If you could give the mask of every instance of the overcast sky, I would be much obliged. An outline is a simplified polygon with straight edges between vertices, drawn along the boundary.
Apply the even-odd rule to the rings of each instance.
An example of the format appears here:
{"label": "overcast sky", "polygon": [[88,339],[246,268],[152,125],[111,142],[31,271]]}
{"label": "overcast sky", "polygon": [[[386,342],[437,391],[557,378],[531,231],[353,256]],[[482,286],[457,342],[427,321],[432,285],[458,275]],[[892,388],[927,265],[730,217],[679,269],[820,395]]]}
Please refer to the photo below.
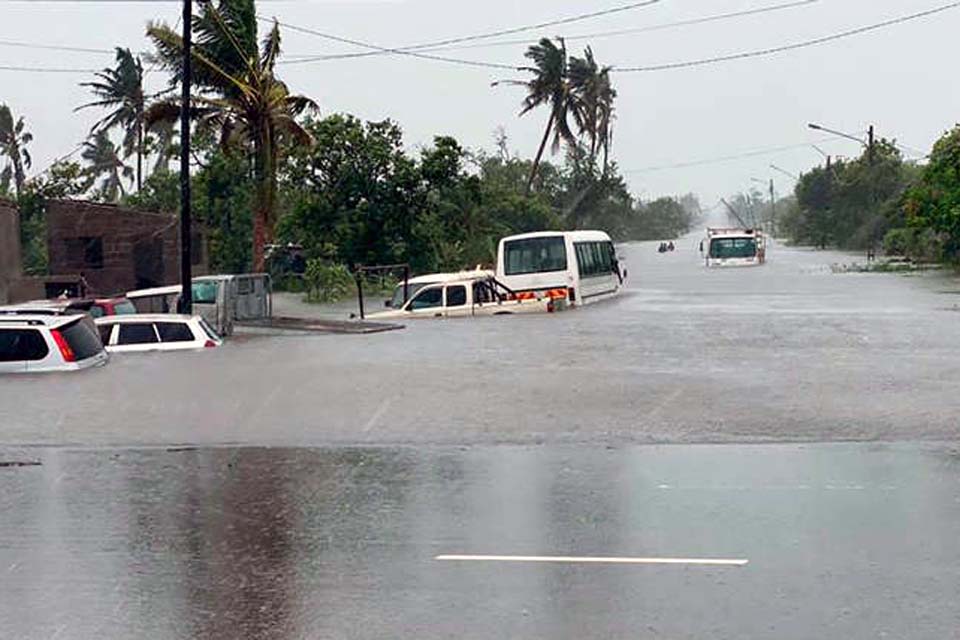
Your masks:
{"label": "overcast sky", "polygon": [[[709,206],[720,196],[750,188],[752,179],[774,179],[779,192],[792,190],[792,179],[769,168],[771,162],[794,174],[822,161],[811,142],[832,154],[857,155],[858,144],[806,129],[808,121],[855,133],[874,123],[879,134],[924,151],[957,120],[960,95],[952,50],[960,25],[960,8],[915,21],[821,45],[771,56],[677,70],[614,75],[618,96],[613,154],[634,193],[645,199],[693,191]],[[392,118],[402,125],[411,150],[430,143],[435,134],[453,135],[470,148],[493,147],[493,130],[503,125],[516,152],[532,157],[545,123],[545,111],[517,118],[522,88],[491,87],[491,82],[518,74],[398,56],[374,56],[285,66],[280,71],[294,90],[314,97],[325,113],[350,112],[364,119]],[[626,4],[626,0],[485,0],[481,2],[461,0],[300,0],[261,3],[259,13],[320,31],[386,46],[400,46],[532,24]],[[949,0],[819,0],[804,6],[724,21],[568,42],[572,52],[590,43],[600,63],[623,67],[684,61],[799,42],[947,4]],[[149,19],[177,20],[179,4],[166,2],[25,2],[0,2],[0,40],[108,49],[116,45],[145,49],[144,26]],[[77,146],[98,114],[94,111],[73,112],[73,107],[91,99],[78,84],[90,75],[0,71],[0,100],[27,117],[34,141],[35,171]],[[783,0],[662,0],[652,6],[524,34],[519,37],[571,36],[642,27],[787,3]],[[0,64],[97,69],[113,62],[109,55],[38,50],[0,45]],[[303,55],[354,52],[363,50],[285,29],[284,50],[288,59]],[[514,65],[523,63],[524,44],[444,51],[442,55]],[[745,158],[665,168],[785,146],[795,148]],[[163,76],[154,73],[150,81],[159,86]]]}

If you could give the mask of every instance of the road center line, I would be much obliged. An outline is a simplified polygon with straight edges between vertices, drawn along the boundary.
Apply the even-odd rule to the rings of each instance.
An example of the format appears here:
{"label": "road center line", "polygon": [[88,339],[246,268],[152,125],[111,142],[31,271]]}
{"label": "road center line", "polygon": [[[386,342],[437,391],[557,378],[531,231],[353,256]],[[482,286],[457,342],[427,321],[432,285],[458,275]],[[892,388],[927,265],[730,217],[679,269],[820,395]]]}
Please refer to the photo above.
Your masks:
{"label": "road center line", "polygon": [[745,566],[750,562],[746,559],[702,558],[669,558],[647,557],[605,557],[589,556],[585,557],[565,556],[531,556],[509,555],[467,555],[448,554],[435,556],[434,560],[441,561],[515,562],[536,563],[586,563],[611,564],[685,565],[718,566]]}

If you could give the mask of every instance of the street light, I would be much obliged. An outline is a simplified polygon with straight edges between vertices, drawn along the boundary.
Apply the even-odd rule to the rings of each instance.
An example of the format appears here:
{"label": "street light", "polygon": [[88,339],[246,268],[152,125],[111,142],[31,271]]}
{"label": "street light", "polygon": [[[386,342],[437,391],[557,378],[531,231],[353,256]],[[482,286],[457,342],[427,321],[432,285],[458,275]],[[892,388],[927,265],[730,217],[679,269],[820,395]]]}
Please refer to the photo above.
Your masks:
{"label": "street light", "polygon": [[773,164],[770,164],[769,167],[785,175],[786,175],[794,180],[799,180],[799,177]]}
{"label": "street light", "polygon": [[874,144],[875,140],[874,133],[874,126],[870,125],[868,129],[868,139],[865,141],[853,135],[825,127],[821,125],[813,123],[808,123],[808,128],[828,133],[854,141],[859,143],[867,149],[868,153],[868,160],[872,165],[874,157]]}

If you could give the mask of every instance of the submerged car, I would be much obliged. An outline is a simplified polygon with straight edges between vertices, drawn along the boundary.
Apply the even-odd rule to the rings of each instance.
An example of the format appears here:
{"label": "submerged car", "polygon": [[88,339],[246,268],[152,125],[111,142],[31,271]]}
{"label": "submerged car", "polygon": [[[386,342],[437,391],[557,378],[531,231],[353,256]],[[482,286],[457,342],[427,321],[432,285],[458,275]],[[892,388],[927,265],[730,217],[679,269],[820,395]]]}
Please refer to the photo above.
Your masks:
{"label": "submerged car", "polygon": [[108,352],[132,352],[194,350],[222,346],[222,339],[203,317],[197,315],[159,314],[137,314],[133,315],[107,316],[95,320],[102,340]]}
{"label": "submerged car", "polygon": [[415,293],[398,308],[365,316],[373,320],[386,319],[438,317],[455,317],[489,315],[501,315],[542,312],[551,312],[563,308],[565,301],[544,296],[518,297],[504,287],[487,271],[479,271],[457,274],[436,274],[421,277]]}
{"label": "submerged car", "polygon": [[85,314],[66,315],[36,314],[0,314],[0,373],[17,373],[79,370],[107,363],[108,356],[91,319]]}

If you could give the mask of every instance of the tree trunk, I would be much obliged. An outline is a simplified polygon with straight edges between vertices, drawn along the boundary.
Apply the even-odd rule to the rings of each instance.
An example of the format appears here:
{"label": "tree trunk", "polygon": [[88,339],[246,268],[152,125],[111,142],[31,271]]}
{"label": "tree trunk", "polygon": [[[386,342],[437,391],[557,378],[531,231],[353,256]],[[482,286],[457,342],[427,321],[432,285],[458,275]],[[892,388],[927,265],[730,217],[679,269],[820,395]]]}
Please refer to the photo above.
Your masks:
{"label": "tree trunk", "polygon": [[532,166],[530,175],[528,179],[526,190],[527,194],[530,194],[544,150],[548,141],[553,125],[553,114],[551,113],[545,132]]}
{"label": "tree trunk", "polygon": [[14,166],[14,180],[17,196],[18,200],[22,192],[25,181],[25,175],[22,164],[19,147],[15,145],[12,150],[11,158]]}
{"label": "tree trunk", "polygon": [[138,137],[137,148],[137,192],[139,193],[142,188],[142,166],[144,147],[144,138],[143,115],[141,112],[137,127],[138,131],[137,132]]}
{"label": "tree trunk", "polygon": [[256,198],[253,225],[253,272],[260,273],[265,272],[265,245],[273,242],[274,232],[274,199],[276,175],[275,170],[275,152],[271,127],[267,124],[261,124],[260,129],[256,134],[255,146],[254,173],[256,185]]}

